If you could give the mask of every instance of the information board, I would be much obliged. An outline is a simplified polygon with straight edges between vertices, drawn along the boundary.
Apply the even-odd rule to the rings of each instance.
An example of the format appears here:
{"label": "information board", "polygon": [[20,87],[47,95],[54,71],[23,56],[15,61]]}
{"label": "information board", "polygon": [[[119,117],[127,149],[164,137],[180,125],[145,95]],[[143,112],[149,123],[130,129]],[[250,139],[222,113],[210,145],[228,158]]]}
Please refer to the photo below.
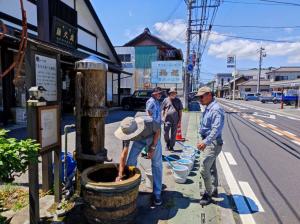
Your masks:
{"label": "information board", "polygon": [[39,139],[41,146],[42,150],[45,150],[54,146],[58,144],[59,143],[59,139],[58,118],[58,106],[56,105],[54,106],[50,106],[40,107],[38,108],[39,124]]}
{"label": "information board", "polygon": [[36,77],[36,85],[39,86],[43,86],[46,90],[44,94],[44,98],[48,101],[57,101],[57,62],[55,58],[52,58],[39,55],[35,55],[35,59]]}
{"label": "information board", "polygon": [[154,83],[171,83],[169,84],[176,83],[182,83],[183,71],[183,62],[181,61],[154,61],[156,62],[152,62],[151,77],[151,82]]}

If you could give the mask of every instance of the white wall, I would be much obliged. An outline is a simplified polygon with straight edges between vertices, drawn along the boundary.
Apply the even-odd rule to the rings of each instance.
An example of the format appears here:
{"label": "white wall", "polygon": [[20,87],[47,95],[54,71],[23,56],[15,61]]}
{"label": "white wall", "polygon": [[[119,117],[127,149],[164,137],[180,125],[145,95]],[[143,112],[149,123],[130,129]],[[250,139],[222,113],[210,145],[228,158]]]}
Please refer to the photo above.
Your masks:
{"label": "white wall", "polygon": [[88,33],[80,29],[78,29],[78,43],[93,50],[96,50],[96,37],[91,35]]}
{"label": "white wall", "polygon": [[[21,9],[20,5],[19,0],[0,0],[0,11],[21,20],[22,18]],[[35,26],[37,26],[37,9],[36,5],[26,0],[24,2],[23,0],[24,6],[25,11],[26,9],[27,22]],[[18,29],[22,29],[22,27],[14,24],[7,21],[3,20],[5,24],[6,24],[13,27]],[[27,32],[37,35],[37,32],[30,30]]]}
{"label": "white wall", "polygon": [[[112,53],[106,41],[93,18],[84,1],[85,0],[76,0],[76,7],[78,18],[78,24],[88,30],[95,34],[97,37],[97,51],[103,54],[107,55],[111,58],[113,62],[117,62]],[[83,39],[85,40],[79,40],[79,43],[87,47],[86,45],[87,39]],[[101,22],[101,17],[100,20]]]}

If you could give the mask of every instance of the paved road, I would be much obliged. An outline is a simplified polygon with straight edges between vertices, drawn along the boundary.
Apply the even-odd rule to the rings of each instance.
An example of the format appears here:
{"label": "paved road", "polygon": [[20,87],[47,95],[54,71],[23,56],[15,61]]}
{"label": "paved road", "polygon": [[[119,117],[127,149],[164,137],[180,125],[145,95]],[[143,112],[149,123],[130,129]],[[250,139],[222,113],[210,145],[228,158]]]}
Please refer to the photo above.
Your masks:
{"label": "paved road", "polygon": [[223,153],[219,156],[219,160],[227,181],[228,187],[235,196],[233,198],[237,206],[237,210],[241,213],[239,222],[247,224],[255,223],[259,224],[264,223],[296,224],[300,223],[300,161],[300,120],[293,116],[280,116],[275,113],[270,113],[263,109],[259,109],[240,102],[236,104],[231,101],[222,100],[220,102],[226,112],[226,120],[224,132],[224,141],[225,141]]}

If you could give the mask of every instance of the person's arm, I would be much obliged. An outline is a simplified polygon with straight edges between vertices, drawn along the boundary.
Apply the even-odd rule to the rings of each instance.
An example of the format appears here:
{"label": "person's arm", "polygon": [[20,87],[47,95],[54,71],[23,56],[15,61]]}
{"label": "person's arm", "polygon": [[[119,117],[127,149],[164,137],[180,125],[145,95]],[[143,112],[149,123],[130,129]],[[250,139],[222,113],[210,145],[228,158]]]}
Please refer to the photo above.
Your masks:
{"label": "person's arm", "polygon": [[119,167],[118,178],[117,176],[116,181],[122,181],[123,175],[124,175],[124,171],[126,163],[127,155],[128,157],[129,147],[129,142],[125,142],[124,145],[123,150],[120,157],[120,162]]}
{"label": "person's arm", "polygon": [[179,119],[178,123],[181,123],[182,117],[182,110],[179,110],[178,115],[179,115]]}
{"label": "person's arm", "polygon": [[153,140],[149,147],[147,158],[150,159],[152,159],[153,155],[154,155],[156,146],[160,138],[160,127],[155,133],[153,137]]}
{"label": "person's arm", "polygon": [[181,123],[182,118],[182,114],[183,106],[181,100],[179,99],[180,104],[179,105],[179,109],[178,113],[179,117],[179,122],[177,123]]}
{"label": "person's arm", "polygon": [[148,115],[152,117],[154,108],[155,105],[150,101],[147,101],[146,106],[146,111]]}
{"label": "person's arm", "polygon": [[210,133],[203,141],[203,142],[198,144],[198,148],[201,150],[203,150],[205,149],[207,145],[209,145],[215,140],[217,136],[221,134],[224,124],[224,115],[221,113],[224,113],[220,110],[217,110],[213,112],[212,117],[212,128]]}

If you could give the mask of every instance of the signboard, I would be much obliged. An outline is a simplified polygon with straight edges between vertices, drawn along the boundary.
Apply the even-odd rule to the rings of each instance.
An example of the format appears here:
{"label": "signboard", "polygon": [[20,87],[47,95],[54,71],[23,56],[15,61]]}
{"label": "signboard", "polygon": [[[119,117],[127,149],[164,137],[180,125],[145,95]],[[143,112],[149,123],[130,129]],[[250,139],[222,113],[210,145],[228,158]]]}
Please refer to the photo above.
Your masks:
{"label": "signboard", "polygon": [[36,79],[36,85],[39,86],[43,86],[46,90],[44,93],[44,98],[48,101],[57,101],[57,64],[56,59],[39,55],[35,55],[35,59]]}
{"label": "signboard", "polygon": [[183,62],[181,61],[154,61],[152,63],[151,78],[151,82],[154,83],[182,83],[183,71]]}
{"label": "signboard", "polygon": [[38,121],[39,127],[39,141],[41,145],[42,150],[45,150],[53,147],[59,144],[59,138],[58,117],[58,107],[56,104],[55,106],[51,106],[39,107],[38,109],[38,113],[39,123]]}
{"label": "signboard", "polygon": [[56,17],[53,17],[52,40],[54,42],[58,44],[62,45],[66,47],[72,48],[76,48],[77,40],[77,29],[71,25],[60,19]]}
{"label": "signboard", "polygon": [[235,56],[231,55],[228,55],[230,56],[227,56],[227,68],[234,68],[236,64],[235,60],[236,60]]}

